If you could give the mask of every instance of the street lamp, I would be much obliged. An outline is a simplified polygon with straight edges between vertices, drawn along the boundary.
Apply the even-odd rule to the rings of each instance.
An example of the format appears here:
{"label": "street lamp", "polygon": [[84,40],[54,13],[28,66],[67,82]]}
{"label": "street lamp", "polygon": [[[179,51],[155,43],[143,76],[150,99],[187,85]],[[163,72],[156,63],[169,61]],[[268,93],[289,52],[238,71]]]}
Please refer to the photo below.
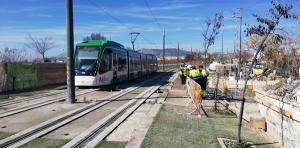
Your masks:
{"label": "street lamp", "polygon": [[133,49],[134,51],[135,49],[134,42],[135,42],[137,38],[140,33],[138,32],[132,32],[130,33],[131,37],[131,41]]}
{"label": "street lamp", "polygon": [[242,49],[242,45],[241,41],[242,43],[241,35],[241,31],[242,19],[241,12],[242,8],[238,8],[236,12],[233,13],[235,14],[231,17],[234,18],[239,19],[240,23],[239,30],[240,30],[239,39],[240,40],[239,47],[240,48],[239,51],[240,49],[239,54],[239,58],[238,67],[237,80],[239,79],[238,76],[240,74],[241,70],[241,63]]}

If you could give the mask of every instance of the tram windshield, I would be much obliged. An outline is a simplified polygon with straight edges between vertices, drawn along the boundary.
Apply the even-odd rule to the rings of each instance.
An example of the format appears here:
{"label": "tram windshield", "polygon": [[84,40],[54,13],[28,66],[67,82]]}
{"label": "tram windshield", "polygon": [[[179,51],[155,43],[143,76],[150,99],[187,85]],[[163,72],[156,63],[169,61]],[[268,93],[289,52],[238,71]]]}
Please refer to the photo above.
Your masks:
{"label": "tram windshield", "polygon": [[75,67],[76,75],[96,75],[97,72],[96,71],[97,64],[98,54],[100,50],[100,48],[99,47],[85,46],[78,46],[75,58]]}

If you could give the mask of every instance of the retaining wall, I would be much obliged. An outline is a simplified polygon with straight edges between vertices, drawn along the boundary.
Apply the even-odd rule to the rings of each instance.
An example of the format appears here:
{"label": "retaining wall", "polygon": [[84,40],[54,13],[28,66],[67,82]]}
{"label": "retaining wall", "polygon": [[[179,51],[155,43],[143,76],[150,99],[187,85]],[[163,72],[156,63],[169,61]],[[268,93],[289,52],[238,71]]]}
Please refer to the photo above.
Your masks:
{"label": "retaining wall", "polygon": [[265,92],[261,90],[257,90],[255,100],[258,102],[261,115],[266,118],[267,126],[267,132],[271,133],[273,135],[281,141],[285,147],[286,146],[296,148],[300,148],[300,102],[286,102],[282,101],[275,96],[271,95],[269,95]]}
{"label": "retaining wall", "polygon": [[[249,83],[254,85],[255,98],[254,96],[255,102],[246,102],[245,105],[243,118],[249,122],[251,117],[258,119],[262,117],[266,120],[266,131],[270,134],[286,147],[300,148],[300,102],[299,98],[288,102],[277,96],[271,95],[266,92],[262,88],[267,85],[272,85],[276,83],[276,81],[253,81]],[[244,83],[243,81],[236,82],[236,81],[223,80],[226,85],[228,89],[238,88],[241,89]],[[239,108],[240,102],[228,102],[229,108],[233,111],[238,115],[239,113]],[[211,87],[215,87],[216,83],[215,81],[211,81]]]}

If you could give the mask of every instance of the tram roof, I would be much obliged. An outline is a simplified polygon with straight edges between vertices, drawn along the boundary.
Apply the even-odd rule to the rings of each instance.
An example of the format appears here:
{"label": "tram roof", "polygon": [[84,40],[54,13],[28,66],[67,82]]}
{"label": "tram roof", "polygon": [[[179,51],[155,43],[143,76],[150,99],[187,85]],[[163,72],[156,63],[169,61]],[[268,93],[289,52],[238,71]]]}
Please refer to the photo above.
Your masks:
{"label": "tram roof", "polygon": [[107,42],[106,40],[87,40],[89,41],[84,41],[80,43],[77,44],[77,46],[103,46],[108,43]]}

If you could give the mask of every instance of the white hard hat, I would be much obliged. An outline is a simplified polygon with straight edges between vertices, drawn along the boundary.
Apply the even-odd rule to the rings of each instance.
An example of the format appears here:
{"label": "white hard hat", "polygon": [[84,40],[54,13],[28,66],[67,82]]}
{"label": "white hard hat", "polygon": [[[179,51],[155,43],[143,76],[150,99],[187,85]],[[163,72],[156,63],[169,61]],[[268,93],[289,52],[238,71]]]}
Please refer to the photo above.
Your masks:
{"label": "white hard hat", "polygon": [[192,68],[192,65],[188,65],[187,68]]}

